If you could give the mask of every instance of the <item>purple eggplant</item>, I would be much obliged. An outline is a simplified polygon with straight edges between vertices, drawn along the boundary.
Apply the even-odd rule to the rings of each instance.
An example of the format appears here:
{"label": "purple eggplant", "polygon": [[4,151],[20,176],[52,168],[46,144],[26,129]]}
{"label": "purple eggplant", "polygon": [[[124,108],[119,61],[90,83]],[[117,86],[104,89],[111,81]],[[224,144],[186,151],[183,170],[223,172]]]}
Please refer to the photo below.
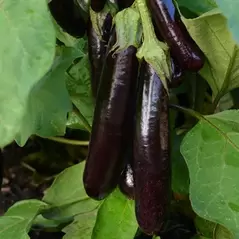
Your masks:
{"label": "purple eggplant", "polygon": [[107,46],[109,40],[112,24],[112,16],[108,13],[104,20],[101,28],[102,32],[102,36],[100,37],[96,32],[92,25],[91,21],[89,21],[88,32],[87,30],[88,38],[88,48],[89,58],[91,66],[91,82],[92,94],[95,99],[96,97],[102,70],[103,68]]}
{"label": "purple eggplant", "polygon": [[143,61],[140,72],[140,82],[137,112],[137,118],[134,145],[134,161],[133,165],[135,182],[136,217],[140,227],[145,233],[150,235],[155,234],[160,231],[163,224],[167,216],[170,201],[171,185],[171,166],[169,154],[169,134],[168,111],[168,96],[159,77],[157,75],[153,68],[147,63]]}
{"label": "purple eggplant", "polygon": [[88,155],[86,162],[83,179],[86,192],[89,196],[95,199],[100,200],[106,197],[117,185],[124,165],[124,161],[121,156],[122,143],[124,128],[124,122],[128,105],[131,85],[137,83],[138,61],[136,55],[137,49],[131,46],[126,49],[119,52],[110,52],[107,56],[98,90],[95,109]]}
{"label": "purple eggplant", "polygon": [[204,63],[204,58],[203,54],[200,49],[190,36],[186,28],[180,19],[179,15],[175,6],[174,5],[173,0],[147,0],[148,6],[152,14],[157,29],[164,40],[169,46],[172,56],[176,60],[178,65],[180,66],[182,70],[199,71],[203,67]]}

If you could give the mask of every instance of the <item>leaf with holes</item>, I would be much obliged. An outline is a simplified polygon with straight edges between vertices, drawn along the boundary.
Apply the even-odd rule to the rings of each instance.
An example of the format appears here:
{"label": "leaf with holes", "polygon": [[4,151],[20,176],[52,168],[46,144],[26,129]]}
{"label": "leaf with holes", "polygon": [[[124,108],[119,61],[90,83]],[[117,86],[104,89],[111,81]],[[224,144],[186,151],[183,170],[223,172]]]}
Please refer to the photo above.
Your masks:
{"label": "leaf with holes", "polygon": [[203,117],[199,122],[185,137],[181,146],[181,152],[185,159],[189,169],[190,179],[190,193],[191,201],[194,211],[201,217],[225,226],[238,237],[239,235],[239,192],[238,188],[239,182],[239,110],[230,110],[216,114]]}
{"label": "leaf with holes", "polygon": [[0,91],[0,135],[5,136],[0,138],[0,147],[4,146],[13,140],[20,127],[20,123],[25,112],[29,94],[32,88],[44,75],[48,70],[53,62],[55,50],[55,33],[48,10],[46,1],[30,0],[32,1],[16,0],[8,0],[6,1],[0,1],[0,33],[1,37],[0,52],[0,70],[1,74],[0,83],[1,86]]}
{"label": "leaf with holes", "polygon": [[213,91],[213,95],[217,102],[219,101],[221,97],[231,90],[239,86],[239,50],[227,26],[227,21],[226,19],[219,10],[213,10],[206,13],[197,18],[193,19],[188,19],[182,18],[188,29],[188,30],[195,41],[199,46],[204,53],[207,59],[207,62],[204,67],[200,72],[203,77],[207,80]]}

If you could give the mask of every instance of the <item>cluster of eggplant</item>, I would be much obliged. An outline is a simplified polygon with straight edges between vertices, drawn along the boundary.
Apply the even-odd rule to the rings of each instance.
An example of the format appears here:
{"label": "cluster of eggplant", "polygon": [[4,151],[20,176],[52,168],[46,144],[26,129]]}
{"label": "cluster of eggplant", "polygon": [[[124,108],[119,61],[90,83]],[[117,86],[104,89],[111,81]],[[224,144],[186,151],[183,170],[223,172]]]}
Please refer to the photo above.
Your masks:
{"label": "cluster of eggplant", "polygon": [[[171,193],[171,174],[168,111],[169,99],[168,94],[161,80],[151,65],[145,61],[139,62],[136,56],[137,50],[133,45],[121,51],[112,51],[112,47],[116,42],[116,33],[113,25],[112,16],[108,13],[102,23],[101,28],[102,36],[98,35],[90,20],[86,26],[88,38],[89,56],[91,64],[92,78],[91,76],[92,91],[96,104],[95,108],[89,149],[84,172],[83,181],[86,192],[92,199],[101,200],[107,197],[117,186],[131,199],[135,199],[136,215],[139,226],[145,233],[150,235],[159,233],[168,215]],[[145,0],[151,13],[155,28],[155,33],[160,40],[166,42],[170,50],[173,74],[168,87],[173,87],[179,83],[184,71],[199,71],[203,66],[204,62],[202,53],[187,31],[179,16],[172,0]],[[92,11],[99,12],[103,10],[106,0],[91,0]],[[129,7],[133,4],[134,0],[118,0],[118,6],[120,10]],[[70,28],[69,33],[75,36],[83,35],[80,31],[76,32]],[[69,25],[74,26],[79,25],[81,21],[73,22],[69,21]],[[58,11],[74,11],[64,6]],[[66,6],[70,0],[65,0]],[[64,28],[64,24],[57,22]],[[54,0],[50,3],[58,2]]]}

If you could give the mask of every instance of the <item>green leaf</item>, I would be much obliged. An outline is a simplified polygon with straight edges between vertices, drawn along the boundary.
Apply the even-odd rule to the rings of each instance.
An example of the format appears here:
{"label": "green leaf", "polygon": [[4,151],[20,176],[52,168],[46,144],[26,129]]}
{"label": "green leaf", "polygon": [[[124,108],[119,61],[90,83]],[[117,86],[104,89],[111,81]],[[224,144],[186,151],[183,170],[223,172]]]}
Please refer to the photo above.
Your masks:
{"label": "green leaf", "polygon": [[20,130],[17,135],[15,139],[20,146],[24,145],[29,137],[33,134],[36,134],[43,137],[47,137],[64,135],[66,126],[67,118],[67,114],[71,109],[71,104],[69,96],[67,91],[65,82],[66,76],[66,71],[72,63],[74,59],[78,57],[83,55],[81,48],[65,47],[58,47],[57,52],[53,66],[50,70],[45,76],[33,89],[30,94],[26,110],[23,119]]}
{"label": "green leaf", "polygon": [[112,239],[133,239],[138,227],[135,216],[134,201],[127,199],[117,188],[112,194],[105,199],[98,212],[96,223],[93,233],[93,237],[91,238],[98,239],[103,239],[107,238]]}
{"label": "green leaf", "polygon": [[239,197],[239,191],[237,190],[239,183],[239,110],[230,110],[216,114],[203,117],[199,122],[185,137],[181,146],[181,152],[185,159],[189,169],[190,181],[190,197],[193,209],[199,216],[206,219],[223,225],[233,232],[237,236],[239,236],[239,213],[238,215],[239,207],[238,201]]}
{"label": "green leaf", "polygon": [[[67,82],[66,82],[69,93],[72,101],[79,110],[81,113],[83,115],[90,125],[92,125],[94,108],[94,102],[91,91],[90,72],[90,67],[89,62],[88,55],[84,55],[77,64],[74,65],[69,72],[70,76],[67,77]],[[69,117],[67,122],[67,126],[73,128],[77,128],[81,129],[86,130],[83,123],[82,122],[77,116],[75,113],[71,113]]]}
{"label": "green leaf", "polygon": [[64,228],[61,230],[67,234],[62,238],[65,239],[80,239],[78,238],[85,239],[91,239],[92,237],[93,228],[94,228],[96,220],[98,210],[94,210],[84,213],[83,213],[75,217],[73,223],[72,223]]}
{"label": "green leaf", "polygon": [[239,54],[238,47],[235,43],[229,30],[227,27],[227,22],[225,17],[218,10],[214,10],[200,16],[200,17],[193,19],[188,19],[182,18],[188,29],[188,30],[195,41],[199,46],[204,53],[207,59],[207,61],[204,67],[199,73],[207,80],[209,84],[212,89],[214,98],[216,98],[217,103],[223,95],[224,95],[229,91],[239,86],[239,74],[238,70],[239,62]]}
{"label": "green leaf", "polygon": [[36,200],[25,200],[15,204],[10,208],[8,210],[5,214],[4,216],[0,217],[0,238],[9,239],[15,238],[24,239],[30,239],[30,238],[27,233],[28,233],[31,227],[32,223],[34,219],[42,210],[46,209],[48,205],[40,201]]}
{"label": "green leaf", "polygon": [[28,221],[25,220],[20,217],[12,217],[2,216],[4,217],[0,217],[0,237],[6,239],[18,238],[19,239],[30,239],[30,238],[27,233],[28,233],[28,230],[26,229],[28,226]]}
{"label": "green leaf", "polygon": [[1,1],[0,14],[0,31],[1,39],[0,50],[1,62],[0,66],[1,76],[0,82],[1,86],[0,95],[0,117],[1,121],[0,128],[0,135],[4,135],[0,141],[0,148],[11,142],[20,128],[20,123],[25,112],[25,108],[28,101],[28,95],[32,88],[41,78],[47,71],[53,62],[55,49],[55,33],[48,10],[46,1],[30,0],[32,1],[7,0],[9,1]]}
{"label": "green leaf", "polygon": [[197,14],[198,15],[200,15],[209,11],[217,7],[217,5],[215,1],[213,0],[202,0],[198,1],[186,0],[177,0],[177,4],[178,3],[180,7],[184,7]]}
{"label": "green leaf", "polygon": [[172,167],[172,187],[173,191],[182,194],[188,194],[189,192],[189,175],[187,166],[183,157],[181,153],[180,152],[180,146],[184,135],[176,135],[174,131],[172,131],[174,136],[173,139],[171,155]]}
{"label": "green leaf", "polygon": [[24,220],[28,220],[32,221],[42,210],[47,208],[48,206],[47,204],[41,201],[33,199],[29,200],[24,200],[16,203],[11,207],[8,210],[5,214],[5,216],[18,216],[24,219]]}
{"label": "green leaf", "polygon": [[233,34],[235,40],[239,43],[239,35],[238,30],[239,18],[238,11],[239,7],[239,3],[238,1],[228,0],[215,0],[223,13],[227,18],[228,20],[229,27]]}
{"label": "green leaf", "polygon": [[50,209],[42,215],[49,219],[64,221],[65,220],[69,220],[76,215],[82,213],[88,212],[92,210],[96,209],[100,202],[90,199],[87,195],[84,188],[82,179],[83,177],[83,172],[85,163],[83,162],[73,166],[65,170],[57,176],[52,185],[46,192],[45,196],[43,197],[43,201],[51,205],[51,209]]}

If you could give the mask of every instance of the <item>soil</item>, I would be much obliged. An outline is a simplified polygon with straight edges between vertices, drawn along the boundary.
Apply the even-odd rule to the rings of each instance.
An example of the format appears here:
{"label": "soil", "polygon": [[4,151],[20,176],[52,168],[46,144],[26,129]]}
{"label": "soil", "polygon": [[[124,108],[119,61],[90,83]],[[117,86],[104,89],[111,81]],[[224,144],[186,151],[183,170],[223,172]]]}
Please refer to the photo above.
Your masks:
{"label": "soil", "polygon": [[[49,182],[47,183],[36,184],[34,178],[34,172],[28,168],[25,164],[22,163],[21,159],[33,149],[32,145],[22,148],[14,143],[3,149],[3,154],[4,166],[2,187],[0,193],[0,216],[4,214],[15,202],[26,199],[41,199],[43,195],[45,189],[49,186]],[[29,235],[31,239],[61,239],[64,233],[50,233],[30,231]]]}

